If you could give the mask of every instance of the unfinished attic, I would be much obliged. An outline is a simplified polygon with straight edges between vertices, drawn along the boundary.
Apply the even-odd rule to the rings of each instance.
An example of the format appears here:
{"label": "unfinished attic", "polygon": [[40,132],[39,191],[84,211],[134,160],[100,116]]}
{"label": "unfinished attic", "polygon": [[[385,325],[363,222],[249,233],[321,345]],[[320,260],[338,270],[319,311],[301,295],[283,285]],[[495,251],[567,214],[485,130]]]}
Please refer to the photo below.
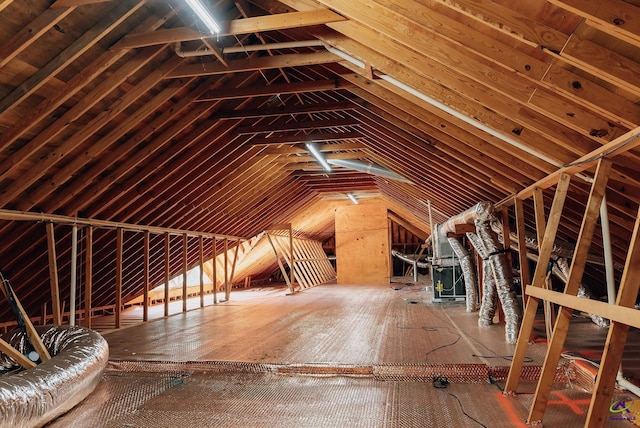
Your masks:
{"label": "unfinished attic", "polygon": [[640,301],[640,0],[547,0],[359,0],[0,0],[0,427],[266,426],[301,427],[627,427],[640,425]]}

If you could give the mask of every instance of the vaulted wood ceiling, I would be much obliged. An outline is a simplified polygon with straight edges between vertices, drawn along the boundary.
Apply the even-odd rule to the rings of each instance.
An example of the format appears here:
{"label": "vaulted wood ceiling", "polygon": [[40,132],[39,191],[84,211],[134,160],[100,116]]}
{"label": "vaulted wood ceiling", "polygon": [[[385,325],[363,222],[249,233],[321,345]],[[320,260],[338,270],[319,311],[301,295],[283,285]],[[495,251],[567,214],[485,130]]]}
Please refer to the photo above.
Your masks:
{"label": "vaulted wood ceiling", "polygon": [[[482,200],[498,202],[640,125],[640,2],[636,0],[530,0],[523,3],[505,0],[360,0],[223,0],[206,2],[224,27],[220,35],[209,35],[200,21],[181,0],[20,0],[0,0],[0,196],[0,208],[75,216],[251,237],[275,223],[291,222],[311,208],[322,215],[300,227],[302,233],[324,240],[333,233],[329,203],[352,193],[361,198],[378,198],[418,233],[429,234],[427,200],[432,204],[434,221],[440,222]],[[47,300],[48,279],[45,230],[42,224],[5,222],[0,223],[0,265],[37,309]],[[616,262],[621,264],[640,197],[639,151],[635,149],[617,156],[607,194]],[[331,160],[355,160],[381,166],[408,179],[404,182],[337,166],[326,174],[309,154],[303,143],[312,139]],[[570,242],[578,231],[589,184],[574,179],[561,236]],[[113,233],[105,231],[96,256],[96,288],[108,290],[113,284]],[[133,273],[124,288],[132,295],[140,292],[140,285]],[[111,304],[111,293],[99,293],[99,304]],[[154,257],[162,257],[162,244],[158,244]],[[68,252],[68,244],[59,243],[61,253]]]}

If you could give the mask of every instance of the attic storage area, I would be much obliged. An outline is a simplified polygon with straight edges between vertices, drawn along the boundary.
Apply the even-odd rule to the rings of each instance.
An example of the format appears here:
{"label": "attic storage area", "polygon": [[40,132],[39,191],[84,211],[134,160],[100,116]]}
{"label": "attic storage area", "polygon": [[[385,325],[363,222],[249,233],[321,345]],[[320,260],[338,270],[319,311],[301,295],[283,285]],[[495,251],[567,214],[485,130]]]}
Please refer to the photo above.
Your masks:
{"label": "attic storage area", "polygon": [[640,3],[634,0],[593,1],[561,0],[358,1],[316,0],[145,0],[0,0],[0,211],[1,331],[0,426],[163,426],[441,426],[634,426],[638,412],[638,248],[640,81]]}

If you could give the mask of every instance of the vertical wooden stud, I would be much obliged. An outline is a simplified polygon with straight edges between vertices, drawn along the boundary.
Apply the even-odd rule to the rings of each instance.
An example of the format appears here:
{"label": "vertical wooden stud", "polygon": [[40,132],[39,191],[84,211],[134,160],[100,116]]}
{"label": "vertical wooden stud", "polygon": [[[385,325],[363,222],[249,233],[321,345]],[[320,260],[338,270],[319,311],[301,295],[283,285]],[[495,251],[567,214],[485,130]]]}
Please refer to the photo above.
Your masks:
{"label": "vertical wooden stud", "polygon": [[116,329],[120,328],[121,322],[122,298],[123,272],[123,237],[124,231],[120,228],[116,230],[117,235],[116,244],[116,278],[115,301],[115,327]]}
{"label": "vertical wooden stud", "polygon": [[225,297],[225,301],[228,301],[230,297],[228,269],[228,240],[226,237],[224,240],[224,283]]}
{"label": "vertical wooden stud", "polygon": [[93,227],[86,227],[85,244],[86,248],[85,253],[85,310],[86,328],[92,328],[92,275],[93,253],[92,249],[93,239]]}
{"label": "vertical wooden stud", "polygon": [[212,240],[212,278],[213,288],[214,304],[218,304],[217,297],[217,252],[216,239],[215,236]]}
{"label": "vertical wooden stud", "polygon": [[200,287],[199,291],[200,299],[200,307],[203,308],[204,306],[204,240],[203,236],[198,236],[199,254],[199,264],[200,272],[199,283]]}
{"label": "vertical wooden stud", "polygon": [[[601,159],[598,163],[578,238],[576,244],[568,277],[564,292],[571,295],[576,295],[583,275],[589,251],[599,216],[600,208],[610,173],[612,162],[607,159]],[[529,422],[541,420],[545,410],[550,394],[556,369],[568,331],[569,325],[573,312],[573,308],[560,307],[557,316],[551,339],[548,345],[546,357],[544,362],[528,420]]]}
{"label": "vertical wooden stud", "polygon": [[182,240],[183,254],[183,258],[182,262],[183,266],[182,275],[183,282],[182,287],[182,311],[185,312],[187,311],[187,282],[188,260],[188,235],[185,233]]}
{"label": "vertical wooden stud", "polygon": [[143,321],[147,322],[149,318],[149,299],[150,277],[150,232],[145,230],[143,238],[143,306]]}
{"label": "vertical wooden stud", "polygon": [[165,279],[164,300],[164,315],[166,318],[169,314],[169,292],[170,270],[170,234],[167,232],[165,232],[164,241],[164,266],[165,270],[164,275]]}
{"label": "vertical wooden stud", "polygon": [[62,325],[60,305],[60,297],[58,277],[57,260],[54,227],[53,223],[47,223],[46,227],[48,247],[48,255],[52,303],[53,325]]}
{"label": "vertical wooden stud", "polygon": [[[534,273],[533,286],[542,287],[545,281],[547,265],[554,245],[556,233],[559,226],[563,208],[571,178],[569,174],[562,174],[557,184],[554,199],[551,208],[548,222],[543,240],[539,245],[539,259]],[[527,296],[524,311],[522,324],[504,390],[506,394],[515,393],[519,381],[530,336],[533,331],[533,327],[537,310],[539,299],[531,296]]]}

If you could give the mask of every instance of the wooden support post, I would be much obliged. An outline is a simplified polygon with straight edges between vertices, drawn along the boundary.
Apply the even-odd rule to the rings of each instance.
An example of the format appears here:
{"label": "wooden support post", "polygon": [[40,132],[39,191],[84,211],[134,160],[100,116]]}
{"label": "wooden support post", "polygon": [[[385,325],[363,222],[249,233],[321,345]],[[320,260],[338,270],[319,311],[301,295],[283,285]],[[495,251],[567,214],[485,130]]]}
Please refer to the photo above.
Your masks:
{"label": "wooden support post", "polygon": [[292,293],[295,291],[293,286],[281,261],[276,248],[272,239],[270,235],[267,232],[267,238],[273,250],[276,261],[280,269],[284,279],[288,287],[290,292]]}
{"label": "wooden support post", "polygon": [[116,277],[115,300],[115,327],[116,329],[120,328],[121,322],[122,300],[123,272],[123,239],[124,231],[120,228],[116,230],[117,235],[116,244]]}
{"label": "wooden support post", "polygon": [[164,315],[166,318],[169,314],[169,292],[170,270],[170,234],[166,231],[164,238],[164,266],[165,270],[164,274],[165,278],[164,299]]}
{"label": "wooden support post", "polygon": [[183,263],[182,277],[183,281],[182,288],[182,312],[187,312],[187,281],[188,259],[188,234],[183,234],[182,246],[183,248]]}
{"label": "wooden support post", "polygon": [[143,240],[143,307],[143,321],[147,323],[149,316],[149,299],[150,277],[150,232],[145,230]]}
{"label": "wooden support post", "polygon": [[46,227],[48,247],[48,255],[52,303],[53,325],[62,325],[60,305],[60,298],[58,278],[57,260],[55,242],[54,226],[53,223],[47,223]]}
{"label": "wooden support post", "polygon": [[293,267],[295,262],[293,254],[293,240],[292,227],[291,223],[288,224],[289,240],[289,246],[291,257],[291,259],[290,280],[293,285],[294,282],[294,271]]}
{"label": "wooden support post", "polygon": [[225,297],[225,301],[228,301],[230,297],[230,289],[228,271],[228,240],[226,237],[224,240],[224,283]]}
{"label": "wooden support post", "polygon": [[212,240],[212,278],[213,288],[214,304],[218,304],[217,297],[217,251],[216,240],[214,237]]}
{"label": "wooden support post", "polygon": [[514,204],[516,221],[518,242],[518,253],[520,269],[521,286],[521,290],[523,301],[523,308],[524,310],[525,296],[525,286],[530,283],[529,265],[527,256],[526,237],[523,201],[517,198],[514,198]]}
{"label": "wooden support post", "polygon": [[[576,244],[564,293],[571,295],[577,295],[590,248],[611,169],[612,162],[607,159],[601,159],[598,163],[578,238]],[[531,409],[528,418],[528,422],[541,421],[549,398],[556,369],[568,331],[570,321],[574,308],[560,307],[541,373]]]}
{"label": "wooden support post", "polygon": [[199,266],[200,272],[199,283],[200,287],[199,291],[200,299],[200,307],[203,308],[204,306],[204,240],[203,236],[199,236],[198,240],[199,250]]}
{"label": "wooden support post", "polygon": [[47,323],[47,302],[44,302],[42,311],[41,320],[41,325],[46,325]]}
{"label": "wooden support post", "polygon": [[[590,405],[587,415],[586,427],[593,428],[604,427],[606,420],[605,415],[610,415],[608,410],[611,405],[612,397],[615,388],[616,376],[619,369],[629,329],[628,325],[612,320],[609,329]],[[615,305],[633,308],[638,294],[640,283],[637,279],[640,275],[640,209],[637,216],[618,293]]]}
{"label": "wooden support post", "polygon": [[226,298],[228,301],[230,298],[230,294],[233,284],[233,283],[238,256],[240,247],[240,241],[237,241],[236,244],[233,261],[232,263],[231,270],[229,278],[228,296]]}
{"label": "wooden support post", "polygon": [[[543,287],[546,275],[546,268],[554,245],[556,233],[560,222],[562,211],[570,182],[570,176],[567,174],[562,174],[557,185],[556,190],[543,240],[539,245],[539,259],[535,271],[532,285],[538,287]],[[515,393],[521,374],[529,339],[533,331],[533,327],[537,310],[539,299],[527,295],[522,324],[504,390],[505,394]]]}
{"label": "wooden support post", "polygon": [[[544,237],[546,226],[546,220],[543,195],[543,189],[537,187],[533,190],[534,208],[535,220],[536,224],[537,242],[541,243]],[[555,315],[553,309],[553,305],[549,302],[544,301],[543,305],[546,336],[547,340],[550,340],[552,333],[552,326],[555,321]],[[544,283],[544,288],[550,289],[547,279]],[[548,278],[548,273],[545,278]]]}
{"label": "wooden support post", "polygon": [[85,253],[85,305],[84,303],[85,313],[86,327],[91,329],[92,325],[92,277],[93,253],[92,249],[93,241],[93,228],[89,226],[86,228],[85,243],[86,248]]}

